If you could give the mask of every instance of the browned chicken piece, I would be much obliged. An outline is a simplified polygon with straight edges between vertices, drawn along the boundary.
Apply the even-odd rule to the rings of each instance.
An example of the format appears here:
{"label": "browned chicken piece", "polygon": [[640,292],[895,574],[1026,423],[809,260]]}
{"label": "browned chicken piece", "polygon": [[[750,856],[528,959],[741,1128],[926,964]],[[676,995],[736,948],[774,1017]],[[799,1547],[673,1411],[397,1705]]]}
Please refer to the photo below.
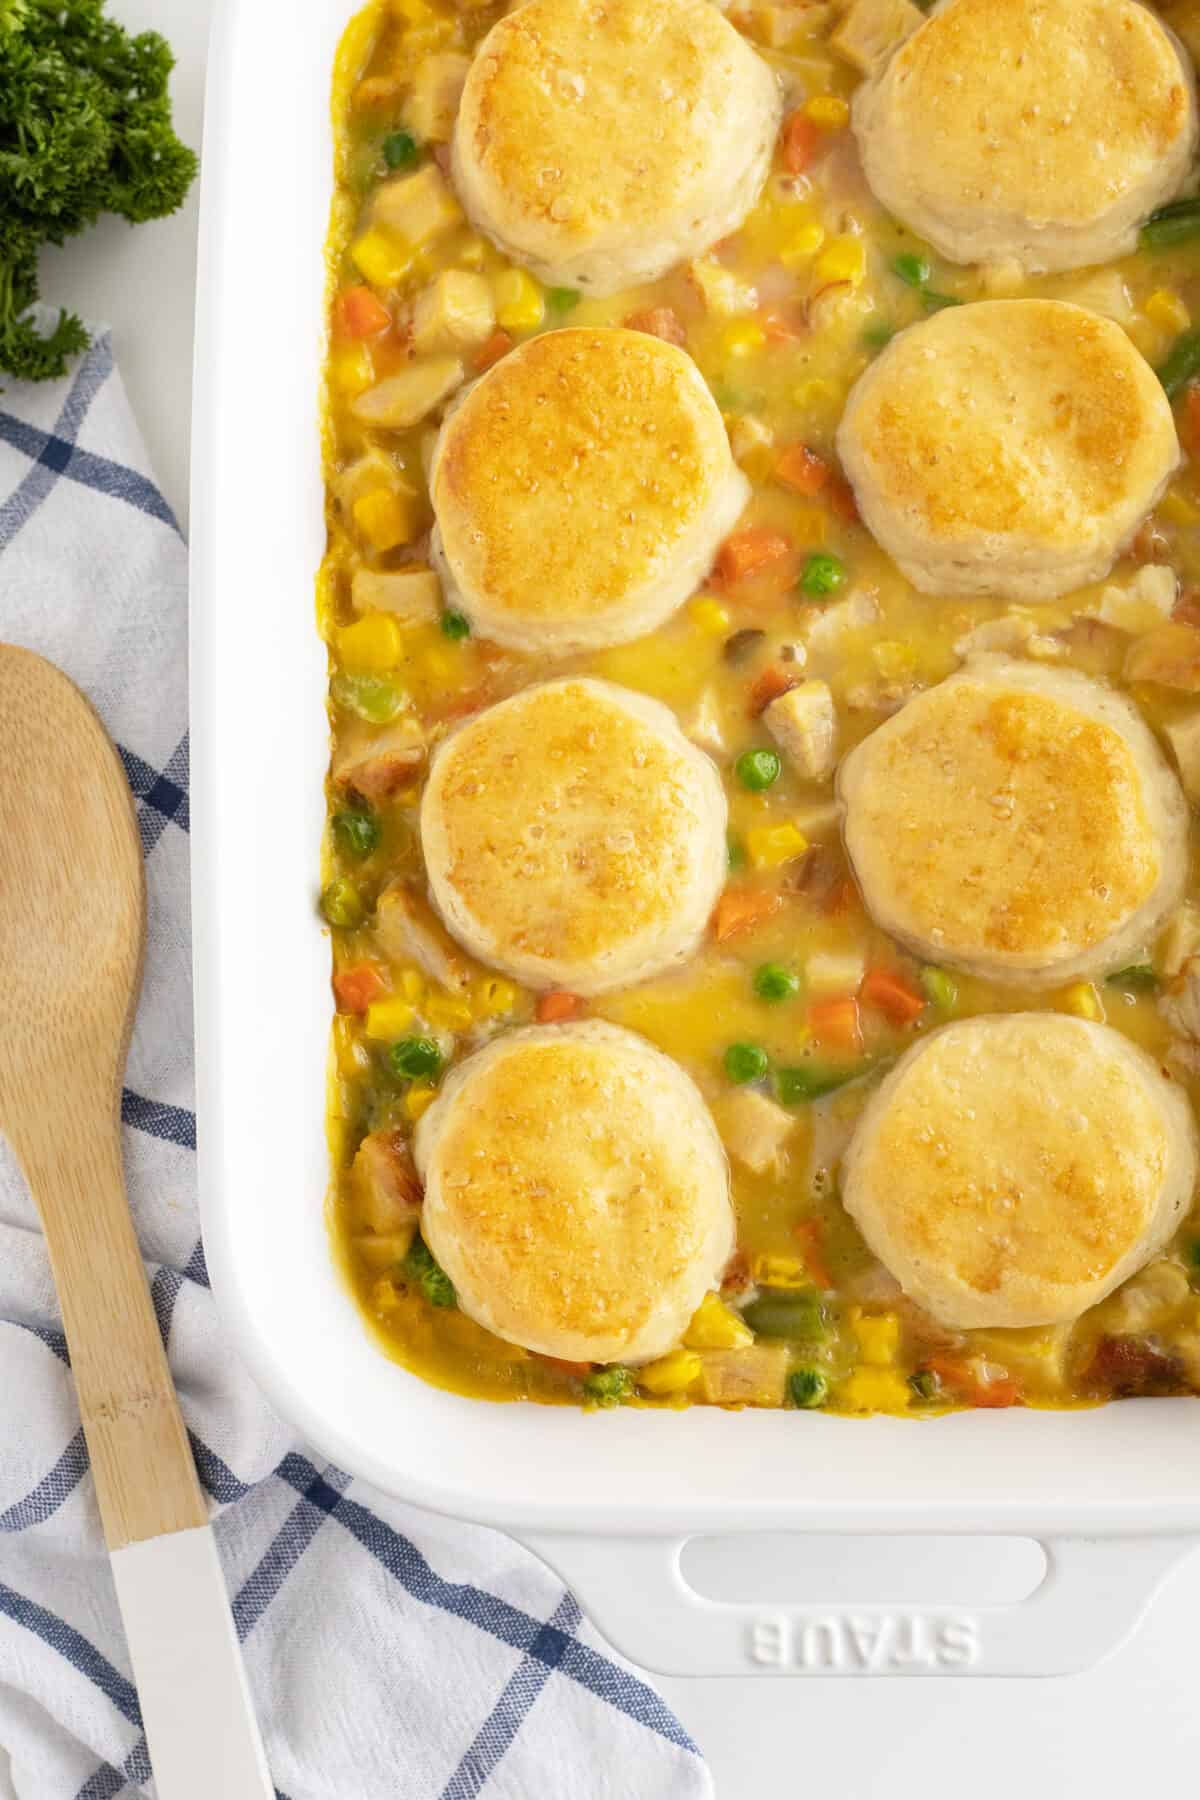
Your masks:
{"label": "browned chicken piece", "polygon": [[702,1362],[701,1389],[704,1400],[710,1404],[780,1406],[783,1402],[790,1355],[786,1344],[756,1344],[734,1349],[699,1352]]}
{"label": "browned chicken piece", "polygon": [[624,322],[625,328],[658,337],[662,340],[682,348],[687,347],[687,331],[677,313],[670,307],[660,306],[631,313]]}
{"label": "browned chicken piece", "polygon": [[364,1138],[356,1155],[353,1172],[362,1222],[372,1231],[382,1234],[399,1233],[414,1223],[422,1203],[423,1194],[405,1137],[399,1130],[379,1130]]}
{"label": "browned chicken piece", "polygon": [[441,987],[458,991],[467,989],[478,970],[462,951],[425,900],[401,884],[393,882],[380,895],[376,911],[376,936],[389,959],[395,962],[412,962]]}
{"label": "browned chicken piece", "polygon": [[424,734],[416,718],[404,717],[382,731],[363,730],[345,733],[331,771],[336,784],[353,789],[369,801],[383,799],[410,782],[424,763],[426,750]]}
{"label": "browned chicken piece", "polygon": [[1132,683],[1148,682],[1190,693],[1200,692],[1200,628],[1170,620],[1146,633],[1132,644],[1125,660],[1124,673],[1126,680]]}
{"label": "browned chicken piece", "polygon": [[1089,1391],[1109,1394],[1114,1398],[1177,1395],[1191,1391],[1183,1364],[1173,1356],[1165,1355],[1142,1340],[1131,1337],[1101,1337],[1081,1377],[1083,1387]]}

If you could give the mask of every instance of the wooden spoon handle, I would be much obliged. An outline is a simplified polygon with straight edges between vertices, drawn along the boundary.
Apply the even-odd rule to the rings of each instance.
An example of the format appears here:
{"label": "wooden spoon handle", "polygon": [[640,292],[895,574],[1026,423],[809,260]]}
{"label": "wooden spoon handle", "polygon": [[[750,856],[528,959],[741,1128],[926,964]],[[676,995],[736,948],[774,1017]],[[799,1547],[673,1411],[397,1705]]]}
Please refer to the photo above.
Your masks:
{"label": "wooden spoon handle", "polygon": [[205,1524],[207,1514],[159,1332],[125,1194],[116,1109],[85,1106],[55,1120],[56,1127],[14,1144],[42,1218],[58,1293],[106,1540],[112,1550],[162,1534]]}

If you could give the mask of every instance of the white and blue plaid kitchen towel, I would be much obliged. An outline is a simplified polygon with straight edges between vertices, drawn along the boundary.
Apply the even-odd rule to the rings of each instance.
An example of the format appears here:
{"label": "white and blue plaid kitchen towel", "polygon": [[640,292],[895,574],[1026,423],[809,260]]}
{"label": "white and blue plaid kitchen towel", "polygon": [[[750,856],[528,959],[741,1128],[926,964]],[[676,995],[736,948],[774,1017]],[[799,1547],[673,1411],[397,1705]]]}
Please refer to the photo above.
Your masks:
{"label": "white and blue plaid kitchen towel", "polygon": [[[150,893],[146,978],[122,1102],[130,1194],[155,1305],[206,1489],[279,1800],[693,1800],[713,1793],[695,1746],[652,1688],[603,1646],[557,1578],[507,1538],[396,1504],[313,1456],[273,1414],[225,1347],[207,1281],[195,1203],[188,882],[188,748],[186,714],[186,552],[176,521],[150,475],[105,334],[66,382],[0,391],[0,635],[55,660],[88,692],[117,742],[136,798]],[[9,1151],[0,1141],[0,1778],[20,1800],[123,1800],[153,1791],[48,1265],[33,1206]]]}

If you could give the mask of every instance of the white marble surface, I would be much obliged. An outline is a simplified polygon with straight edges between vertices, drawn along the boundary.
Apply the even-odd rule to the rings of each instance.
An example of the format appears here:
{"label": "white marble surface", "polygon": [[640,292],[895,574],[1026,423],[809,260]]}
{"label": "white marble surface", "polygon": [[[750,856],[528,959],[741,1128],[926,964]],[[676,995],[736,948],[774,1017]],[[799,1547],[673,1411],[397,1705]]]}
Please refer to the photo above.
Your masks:
{"label": "white marble surface", "polygon": [[[1045,1682],[809,1680],[662,1681],[660,1687],[711,1759],[721,1800],[948,1800],[962,1791],[975,1800],[1056,1800],[1078,1791],[1100,1800],[1161,1791],[1169,1781],[1195,1782],[1200,1759],[1200,1709],[1196,1677],[1200,1598],[1200,1556],[1192,1556],[1168,1584],[1130,1645],[1095,1671],[1077,1678]],[[44,294],[113,324],[120,365],[162,484],[181,518],[186,518],[196,214],[196,194],[177,218],[133,232],[113,221],[44,261]],[[167,34],[179,58],[174,90],[179,127],[191,143],[199,144],[205,50],[211,0],[110,0],[114,11],[134,27],[154,26]],[[279,145],[280,167],[246,172],[263,185],[264,203],[286,167],[287,146]],[[0,1800],[5,1794],[4,1758],[0,1751]]]}

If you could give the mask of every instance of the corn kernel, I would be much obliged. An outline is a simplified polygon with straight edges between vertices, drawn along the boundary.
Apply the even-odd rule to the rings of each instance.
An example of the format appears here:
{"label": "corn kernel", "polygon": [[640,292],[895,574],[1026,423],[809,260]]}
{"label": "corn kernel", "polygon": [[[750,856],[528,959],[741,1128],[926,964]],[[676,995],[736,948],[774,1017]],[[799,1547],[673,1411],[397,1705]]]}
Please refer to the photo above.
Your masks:
{"label": "corn kernel", "polygon": [[419,659],[420,671],[426,680],[435,683],[449,682],[459,673],[459,660],[458,653],[447,646],[439,644],[430,644],[422,652]]}
{"label": "corn kernel", "polygon": [[515,1009],[519,996],[519,991],[512,983],[497,977],[484,977],[476,986],[474,993],[474,1004],[477,1015],[481,1017],[499,1017],[510,1013]]}
{"label": "corn kernel", "polygon": [[788,220],[789,228],[787,238],[780,252],[780,260],[787,269],[794,270],[815,255],[825,241],[826,232],[822,223],[815,213],[806,208],[800,209]]}
{"label": "corn kernel", "polygon": [[1065,1009],[1078,1017],[1095,1022],[1104,1022],[1106,1017],[1102,1000],[1096,987],[1091,983],[1080,981],[1066,988],[1062,996],[1062,1003]]}
{"label": "corn kernel", "polygon": [[829,517],[824,510],[814,505],[794,505],[789,508],[788,517],[789,531],[794,540],[808,550],[816,549],[824,544],[828,535]]}
{"label": "corn kernel", "polygon": [[412,267],[413,255],[411,247],[389,232],[372,227],[351,245],[351,258],[360,272],[372,287],[384,289],[393,288],[401,283]]}
{"label": "corn kernel", "polygon": [[745,845],[752,866],[757,869],[772,869],[797,858],[807,850],[809,843],[797,826],[788,820],[772,825],[753,828],[745,833]]}
{"label": "corn kernel", "polygon": [[820,128],[826,130],[835,130],[844,128],[849,123],[850,109],[846,99],[832,94],[813,96],[803,106],[803,114]]}
{"label": "corn kernel", "polygon": [[1174,333],[1180,333],[1190,328],[1191,317],[1186,305],[1176,290],[1160,289],[1150,295],[1144,303],[1144,313],[1153,323]]}
{"label": "corn kernel", "polygon": [[451,995],[439,992],[430,994],[423,1003],[423,1014],[430,1025],[452,1032],[466,1031],[473,1021],[472,1009],[467,1002]]}
{"label": "corn kernel", "polygon": [[338,394],[353,398],[365,391],[374,382],[374,371],[369,351],[366,345],[360,343],[339,347],[330,358],[329,367],[330,384]]}
{"label": "corn kernel", "polygon": [[887,680],[897,680],[912,673],[917,663],[917,655],[913,645],[897,640],[882,640],[872,647],[872,658],[879,673]]}
{"label": "corn kernel", "polygon": [[899,1350],[900,1332],[899,1320],[896,1314],[890,1313],[871,1315],[855,1309],[850,1318],[851,1329],[858,1345],[862,1361],[868,1365],[885,1366],[895,1362]]}
{"label": "corn kernel", "polygon": [[405,999],[415,1006],[423,999],[426,989],[424,977],[416,969],[408,968],[401,972],[399,980],[399,988]]}
{"label": "corn kernel", "polygon": [[353,504],[352,515],[356,529],[372,550],[381,553],[410,541],[416,534],[416,509],[411,496],[380,487],[361,495]]}
{"label": "corn kernel", "polygon": [[356,622],[340,629],[335,636],[338,657],[348,670],[358,673],[385,673],[396,667],[402,656],[403,643],[401,630],[395,618],[385,612],[369,613]]}
{"label": "corn kernel", "polygon": [[433,1086],[421,1085],[411,1087],[406,1094],[402,1103],[404,1112],[410,1121],[417,1121],[436,1098],[437,1091]]}
{"label": "corn kernel", "polygon": [[874,1367],[860,1367],[840,1387],[838,1398],[849,1410],[867,1412],[878,1411],[897,1412],[906,1409],[912,1394],[905,1379],[895,1371]]}
{"label": "corn kernel", "polygon": [[796,406],[805,412],[829,410],[840,405],[841,396],[839,390],[827,380],[817,377],[806,381],[793,392],[793,401]]}
{"label": "corn kernel", "polygon": [[411,1004],[402,998],[390,997],[372,1003],[367,1009],[365,1027],[367,1037],[377,1041],[391,1041],[403,1035],[413,1021],[414,1010]]}
{"label": "corn kernel", "polygon": [[723,636],[727,630],[730,622],[730,616],[727,610],[711,597],[702,597],[693,601],[688,609],[689,615],[695,625],[705,632],[714,636]]}
{"label": "corn kernel", "polygon": [[727,1349],[745,1346],[753,1342],[753,1334],[749,1326],[714,1293],[708,1293],[694,1315],[684,1335],[684,1345],[694,1349]]}
{"label": "corn kernel", "polygon": [[1171,488],[1161,499],[1156,510],[1159,517],[1168,523],[1184,526],[1189,526],[1200,522],[1200,509],[1192,499],[1178,488]]}
{"label": "corn kernel", "polygon": [[400,1305],[400,1294],[393,1280],[385,1276],[376,1281],[371,1287],[371,1303],[377,1311],[386,1312],[395,1310]]}
{"label": "corn kernel", "polygon": [[864,280],[866,266],[865,245],[859,237],[842,236],[830,240],[817,259],[815,266],[815,277],[820,284],[847,282],[856,287]]}
{"label": "corn kernel", "polygon": [[783,1289],[804,1289],[812,1287],[812,1280],[803,1261],[787,1255],[764,1253],[752,1258],[751,1271],[753,1281],[759,1286]]}
{"label": "corn kernel", "polygon": [[691,1386],[698,1379],[703,1367],[702,1359],[696,1353],[683,1349],[677,1349],[639,1369],[636,1374],[637,1384],[647,1392],[656,1396],[682,1392]]}
{"label": "corn kernel", "polygon": [[766,335],[762,327],[752,320],[743,319],[732,322],[721,333],[721,345],[726,355],[738,358],[744,358],[760,350],[766,344]]}
{"label": "corn kernel", "polygon": [[493,283],[497,324],[507,331],[533,331],[542,323],[544,315],[544,302],[541,288],[523,269],[506,269],[496,276]]}

